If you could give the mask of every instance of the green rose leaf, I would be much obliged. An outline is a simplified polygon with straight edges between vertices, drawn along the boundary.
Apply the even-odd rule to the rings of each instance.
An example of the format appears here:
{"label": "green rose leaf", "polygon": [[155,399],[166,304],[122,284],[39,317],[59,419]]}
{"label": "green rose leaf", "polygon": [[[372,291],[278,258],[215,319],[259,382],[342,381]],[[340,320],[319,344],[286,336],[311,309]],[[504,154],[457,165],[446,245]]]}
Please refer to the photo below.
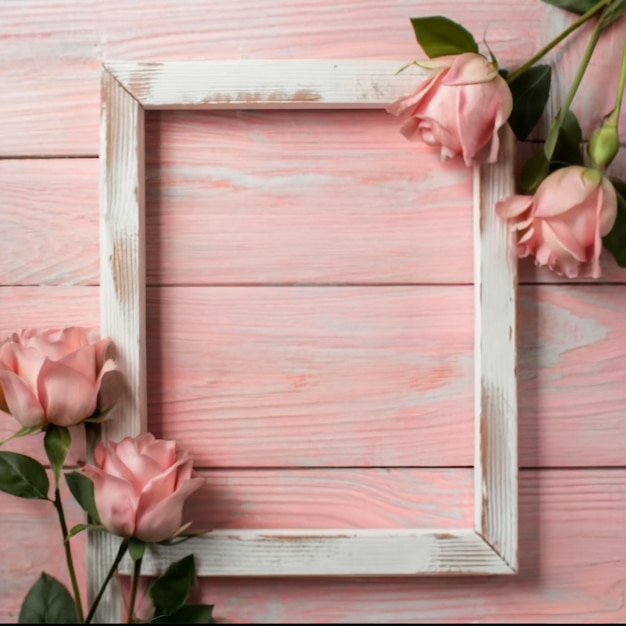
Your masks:
{"label": "green rose leaf", "polygon": [[[582,133],[579,123],[575,115],[570,111],[568,111],[559,130],[557,141],[553,154],[552,161],[560,164],[560,166],[567,165],[584,165],[584,159],[581,146],[583,140]],[[551,168],[551,170],[558,169],[558,168]]]}
{"label": "green rose leaf", "polygon": [[551,75],[551,69],[549,65],[536,65],[529,68],[513,80],[509,85],[513,98],[513,109],[508,121],[518,140],[524,140],[536,125],[543,113],[550,93]]}
{"label": "green rose leaf", "polygon": [[48,500],[49,480],[43,465],[31,457],[22,454],[2,451],[0,455],[0,491],[23,498]]}
{"label": "green rose leaf", "polygon": [[574,13],[580,15],[584,14],[598,4],[602,0],[542,0],[547,3],[554,6]]}
{"label": "green rose leaf", "polygon": [[[593,8],[598,5],[601,0],[544,0],[544,2],[557,7],[574,13],[578,15],[582,15]],[[613,22],[626,14],[626,0],[621,0],[610,3],[603,13],[602,23],[602,27],[605,28]]]}
{"label": "green rose leaf", "polygon": [[190,554],[182,559],[173,563],[167,568],[166,572],[153,583],[150,589],[150,595],[157,615],[170,615],[182,607],[187,600],[191,591],[195,578],[195,562],[194,555]]}
{"label": "green rose leaf", "polygon": [[433,58],[441,56],[462,54],[467,52],[478,53],[478,45],[472,34],[459,24],[443,16],[433,16],[420,18],[410,18],[417,41],[429,58]]}
{"label": "green rose leaf", "polygon": [[617,215],[616,220],[612,229],[603,239],[604,247],[611,252],[620,267],[626,267],[626,182],[610,176],[609,178],[615,189],[617,194]]}
{"label": "green rose leaf", "polygon": [[213,624],[214,622],[212,615],[213,605],[186,605],[169,615],[161,615],[152,619],[150,623],[179,624]]}
{"label": "green rose leaf", "polygon": [[528,159],[522,168],[520,175],[520,184],[524,193],[529,194],[533,194],[540,184],[549,173],[549,164],[542,149],[541,150]]}
{"label": "green rose leaf", "polygon": [[21,607],[18,619],[19,624],[72,624],[77,623],[76,611],[74,601],[65,586],[52,576],[42,572],[41,576],[28,592]]}
{"label": "green rose leaf", "polygon": [[67,539],[68,539],[80,533],[81,532],[90,528],[94,528],[94,526],[92,525],[86,524],[82,523],[84,524],[78,524],[72,527],[68,532]]}
{"label": "green rose leaf", "polygon": [[612,2],[603,14],[602,19],[602,28],[606,28],[615,21],[620,18],[626,14],[626,0],[619,0],[621,1]]}
{"label": "green rose leaf", "polygon": [[92,481],[83,474],[77,471],[73,471],[65,474],[66,482],[73,496],[78,503],[87,513],[92,521],[100,524],[100,518],[96,507],[94,493],[94,486]]}
{"label": "green rose leaf", "polygon": [[44,447],[55,477],[56,484],[58,484],[59,478],[65,462],[71,443],[71,437],[68,428],[57,426],[52,424],[47,427],[44,439]]}

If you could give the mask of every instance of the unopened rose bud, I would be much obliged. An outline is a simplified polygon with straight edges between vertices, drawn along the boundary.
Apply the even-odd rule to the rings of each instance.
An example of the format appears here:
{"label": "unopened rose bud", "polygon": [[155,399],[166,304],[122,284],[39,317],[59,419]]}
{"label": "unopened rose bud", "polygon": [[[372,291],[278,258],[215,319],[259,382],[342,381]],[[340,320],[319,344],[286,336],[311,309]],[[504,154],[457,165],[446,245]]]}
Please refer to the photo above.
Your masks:
{"label": "unopened rose bud", "polygon": [[616,124],[606,123],[599,128],[595,130],[591,136],[588,146],[588,153],[592,167],[600,169],[606,168],[613,160],[619,151],[620,145],[617,128]]}

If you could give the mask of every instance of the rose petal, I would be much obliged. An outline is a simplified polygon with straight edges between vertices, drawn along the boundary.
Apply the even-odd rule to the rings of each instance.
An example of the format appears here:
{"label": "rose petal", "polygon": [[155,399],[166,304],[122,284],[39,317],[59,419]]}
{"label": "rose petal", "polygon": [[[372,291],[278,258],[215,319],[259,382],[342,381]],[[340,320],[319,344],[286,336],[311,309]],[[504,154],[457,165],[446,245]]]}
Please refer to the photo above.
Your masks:
{"label": "rose petal", "polygon": [[184,462],[177,462],[162,472],[153,476],[150,481],[145,484],[140,494],[141,505],[144,510],[153,507],[164,498],[168,496],[176,490],[178,472],[181,466],[185,463],[192,465],[192,460]]}
{"label": "rose petal", "polygon": [[137,493],[141,492],[147,484],[162,472],[160,465],[151,458],[141,452],[140,447],[134,439],[127,437],[118,443],[115,453],[111,455],[107,460],[106,471],[111,471],[113,465],[116,472],[126,477],[132,483]]}
{"label": "rose petal", "polygon": [[9,346],[5,355],[9,361],[12,361],[13,369],[14,373],[21,377],[24,381],[31,389],[33,393],[37,394],[37,382],[41,368],[46,358],[35,349],[15,343]]}
{"label": "rose petal", "polygon": [[443,85],[450,86],[472,85],[473,84],[491,82],[498,74],[497,69],[491,62],[481,55],[474,53],[459,54],[443,79]]}
{"label": "rose petal", "polygon": [[86,345],[72,352],[61,358],[58,362],[63,364],[71,368],[81,374],[95,385],[97,377],[96,360],[96,349],[94,345]]}
{"label": "rose petal", "polygon": [[137,509],[136,528],[135,535],[138,539],[149,542],[158,542],[175,536],[182,525],[183,508],[186,500],[191,494],[201,488],[206,481],[202,478],[192,478],[181,485],[179,489],[152,507],[145,507],[141,498]]}
{"label": "rose petal", "polygon": [[421,133],[423,141],[429,145],[434,146],[438,146],[449,153],[454,156],[460,154],[462,148],[454,133],[450,132],[435,120],[427,119],[421,123],[419,129]]}
{"label": "rose petal", "polygon": [[499,139],[497,132],[509,116],[512,109],[512,97],[509,89],[505,82],[494,82],[484,84],[472,85],[457,89],[457,125],[462,152],[466,166],[473,165],[477,160],[477,154],[485,148],[483,158],[490,162],[494,162],[499,150]]}
{"label": "rose petal", "polygon": [[176,442],[171,440],[156,440],[151,445],[146,447],[143,451],[143,454],[153,459],[163,471],[176,462],[177,456]]}
{"label": "rose petal", "polygon": [[567,244],[572,245],[570,249],[556,234],[553,228],[549,222],[542,220],[541,225],[541,231],[545,246],[551,251],[552,255],[548,265],[552,264],[551,269],[555,269],[564,273],[569,277],[576,277],[578,274],[580,263],[585,261],[585,250],[573,239],[568,239]]}
{"label": "rose petal", "polygon": [[617,197],[615,189],[612,183],[605,177],[603,177],[601,191],[598,195],[596,210],[598,225],[598,234],[602,237],[608,234],[612,229],[615,223],[617,215]]}
{"label": "rose petal", "polygon": [[511,220],[520,216],[526,211],[531,208],[533,201],[533,197],[529,195],[524,195],[514,194],[496,203],[496,211],[499,216],[504,219]]}
{"label": "rose petal", "polygon": [[0,370],[0,385],[4,397],[4,401],[9,413],[24,427],[31,427],[45,424],[45,412],[38,399],[24,380],[14,373],[7,370]]}
{"label": "rose petal", "polygon": [[98,468],[91,466],[85,466],[82,471],[94,483],[94,498],[100,521],[108,530],[114,534],[126,537],[134,537],[135,529],[135,520],[138,498],[131,485],[123,479],[108,475]]}
{"label": "rose petal", "polygon": [[386,111],[391,114],[397,116],[401,116],[411,112],[437,83],[441,81],[441,76],[438,74],[428,78],[419,84],[415,92],[407,96],[403,96],[395,101],[386,108]]}
{"label": "rose petal", "polygon": [[576,206],[583,204],[599,185],[601,181],[595,182],[585,175],[585,168],[580,166],[568,166],[557,170],[546,177],[539,186],[534,196],[535,216],[539,218],[552,218],[566,213]]}
{"label": "rose petal", "polygon": [[96,408],[97,392],[95,385],[82,374],[67,366],[62,363],[46,359],[40,370],[37,387],[38,395],[45,412],[47,422],[62,426],[72,426],[81,422],[86,418],[92,415]]}

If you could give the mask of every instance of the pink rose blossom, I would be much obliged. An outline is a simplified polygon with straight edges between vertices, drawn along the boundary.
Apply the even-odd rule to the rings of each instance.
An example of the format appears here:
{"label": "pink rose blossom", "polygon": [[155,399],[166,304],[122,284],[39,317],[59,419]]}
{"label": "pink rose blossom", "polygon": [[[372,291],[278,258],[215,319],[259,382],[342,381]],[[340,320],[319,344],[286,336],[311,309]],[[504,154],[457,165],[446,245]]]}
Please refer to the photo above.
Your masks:
{"label": "pink rose blossom", "polygon": [[104,377],[116,369],[114,361],[106,356],[111,339],[99,339],[95,331],[79,327],[70,327],[62,329],[49,329],[41,331],[31,328],[15,333],[0,345],[0,410],[13,416],[25,427],[43,426],[49,423],[65,427],[76,425],[92,415],[97,408],[98,396]]}
{"label": "pink rose blossom", "polygon": [[617,213],[617,199],[615,190],[610,181],[595,170],[577,166],[568,166],[552,173],[541,183],[534,195],[514,195],[497,203],[496,210],[501,217],[510,221],[512,229],[518,232],[517,253],[520,258],[533,254],[537,266],[547,266],[556,273],[571,278],[579,276],[597,278],[601,275],[599,259],[602,249],[602,237],[609,233],[613,226]]}
{"label": "pink rose blossom", "polygon": [[96,507],[102,524],[110,533],[125,537],[134,537],[145,542],[158,542],[175,536],[183,527],[183,507],[188,496],[202,486],[204,479],[191,477],[193,461],[187,452],[177,449],[175,441],[158,440],[149,432],[135,437],[127,437],[116,443],[111,441],[98,443],[94,452],[95,466],[87,465],[81,470],[94,484],[94,495]]}
{"label": "pink rose blossom", "polygon": [[499,146],[498,131],[506,122],[512,112],[513,100],[507,83],[498,73],[497,68],[480,54],[465,53],[458,55],[442,56],[417,64],[437,72],[421,83],[413,94],[400,98],[387,108],[387,112],[406,119],[400,130],[409,140],[421,140],[429,145],[440,147],[442,160],[461,155],[467,167],[478,162],[494,163],[497,159]]}

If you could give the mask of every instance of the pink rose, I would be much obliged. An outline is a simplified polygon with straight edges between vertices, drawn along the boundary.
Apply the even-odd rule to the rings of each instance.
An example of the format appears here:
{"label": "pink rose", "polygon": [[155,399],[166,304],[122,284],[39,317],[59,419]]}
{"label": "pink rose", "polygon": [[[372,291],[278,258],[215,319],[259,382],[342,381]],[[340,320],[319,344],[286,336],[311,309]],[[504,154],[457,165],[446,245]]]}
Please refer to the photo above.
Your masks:
{"label": "pink rose", "polygon": [[177,450],[175,441],[158,440],[150,433],[144,433],[134,438],[127,437],[118,442],[99,442],[94,450],[95,466],[85,466],[82,471],[94,484],[95,503],[102,525],[111,533],[125,537],[134,537],[145,542],[158,542],[173,537],[183,529],[183,506],[188,496],[202,486],[204,478],[191,478],[193,460],[186,451]]}
{"label": "pink rose", "polygon": [[610,232],[616,219],[617,211],[617,199],[615,190],[611,182],[597,171],[579,166],[568,166],[554,172],[544,179],[533,196],[515,195],[497,203],[496,210],[501,217],[510,221],[512,229],[520,233],[517,245],[517,253],[520,258],[533,254],[537,266],[545,265],[558,274],[573,278],[580,276],[598,278],[601,274],[599,259],[602,248],[602,237]]}
{"label": "pink rose", "polygon": [[497,159],[499,147],[498,129],[505,124],[511,113],[513,105],[512,95],[507,83],[498,73],[497,68],[480,54],[466,53],[458,55],[445,56],[418,63],[422,67],[438,71],[419,85],[415,92],[392,103],[386,110],[391,114],[407,118],[400,130],[410,140],[420,139],[430,146],[440,146],[442,161],[461,154],[467,167],[477,162],[493,163]]}
{"label": "pink rose", "polygon": [[69,327],[62,329],[51,329],[40,331],[30,328],[15,333],[0,345],[0,410],[10,414],[25,427],[43,426],[48,423],[66,427],[75,425],[92,416],[97,407],[98,396],[104,376],[116,369],[114,361],[106,356],[111,342],[109,338],[99,340],[96,332],[80,327]]}

